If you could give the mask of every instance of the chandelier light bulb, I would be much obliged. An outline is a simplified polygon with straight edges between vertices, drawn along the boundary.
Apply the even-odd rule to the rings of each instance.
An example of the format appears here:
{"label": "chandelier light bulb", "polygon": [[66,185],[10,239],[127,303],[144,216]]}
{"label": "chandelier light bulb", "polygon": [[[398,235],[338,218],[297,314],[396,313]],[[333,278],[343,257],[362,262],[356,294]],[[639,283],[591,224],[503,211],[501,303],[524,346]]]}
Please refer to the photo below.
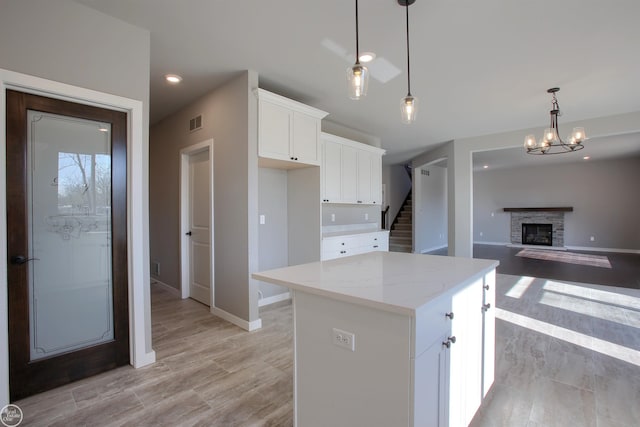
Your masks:
{"label": "chandelier light bulb", "polygon": [[532,134],[530,134],[526,136],[525,139],[524,147],[530,150],[531,149],[535,148],[536,144],[536,139],[534,135]]}
{"label": "chandelier light bulb", "polygon": [[583,127],[575,127],[573,130],[573,138],[575,138],[576,142],[579,143],[585,139],[586,139],[586,137],[585,132]]}

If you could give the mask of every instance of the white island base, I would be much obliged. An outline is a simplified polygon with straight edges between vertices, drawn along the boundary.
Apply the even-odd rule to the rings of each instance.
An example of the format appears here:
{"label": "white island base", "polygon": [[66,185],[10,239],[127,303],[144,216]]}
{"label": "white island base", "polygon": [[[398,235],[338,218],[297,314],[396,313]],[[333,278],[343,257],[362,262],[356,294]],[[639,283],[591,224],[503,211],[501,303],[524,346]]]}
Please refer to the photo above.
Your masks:
{"label": "white island base", "polygon": [[375,252],[334,260],[300,265],[253,274],[255,279],[289,287],[293,296],[294,324],[294,367],[295,425],[302,427],[325,426],[426,426],[468,426],[493,382],[495,351],[495,271],[498,261],[382,252]]}

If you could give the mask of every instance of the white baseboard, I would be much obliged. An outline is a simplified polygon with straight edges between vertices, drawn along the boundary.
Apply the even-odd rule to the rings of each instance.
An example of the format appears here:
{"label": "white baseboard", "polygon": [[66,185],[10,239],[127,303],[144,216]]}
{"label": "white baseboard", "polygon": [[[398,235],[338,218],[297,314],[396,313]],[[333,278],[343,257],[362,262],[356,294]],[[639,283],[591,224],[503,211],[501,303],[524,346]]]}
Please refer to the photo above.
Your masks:
{"label": "white baseboard", "polygon": [[268,297],[259,299],[258,304],[259,307],[261,307],[273,304],[278,302],[287,300],[291,299],[290,292],[286,292],[281,294],[275,295]]}
{"label": "white baseboard", "polygon": [[179,298],[182,298],[180,290],[177,289],[153,277],[151,277],[150,282],[153,286],[153,284],[157,285],[171,293]]}
{"label": "white baseboard", "polygon": [[445,244],[443,245],[442,245],[426,249],[421,250],[420,252],[421,254],[425,254],[425,253],[441,249],[445,248],[449,245]]}
{"label": "white baseboard", "polygon": [[251,331],[259,329],[262,327],[262,322],[260,318],[252,322],[247,321],[236,316],[217,307],[211,307],[211,313],[240,327],[248,331]]}
{"label": "white baseboard", "polygon": [[583,251],[602,252],[608,252],[627,253],[640,254],[640,249],[631,249],[609,248],[589,247],[575,246],[567,246],[568,249],[575,250]]}
{"label": "white baseboard", "polygon": [[155,351],[152,350],[152,351],[145,353],[141,360],[140,358],[139,358],[134,361],[133,360],[131,364],[135,369],[141,368],[147,366],[156,362],[156,355]]}
{"label": "white baseboard", "polygon": [[481,241],[474,241],[473,244],[496,245],[494,246],[505,246],[510,245],[510,242],[499,242]]}

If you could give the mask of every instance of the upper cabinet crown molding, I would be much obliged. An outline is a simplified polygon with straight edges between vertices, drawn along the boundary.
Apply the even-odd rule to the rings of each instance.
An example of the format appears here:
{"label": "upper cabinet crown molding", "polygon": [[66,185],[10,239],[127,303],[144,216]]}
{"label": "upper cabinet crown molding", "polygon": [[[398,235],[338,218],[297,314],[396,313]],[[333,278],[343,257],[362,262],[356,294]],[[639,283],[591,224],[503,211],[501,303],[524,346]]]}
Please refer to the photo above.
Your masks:
{"label": "upper cabinet crown molding", "polygon": [[287,169],[310,166],[320,166],[321,160],[320,135],[321,129],[321,121],[328,113],[262,89],[258,89],[259,114],[258,112],[259,132],[258,154],[260,166]]}
{"label": "upper cabinet crown molding", "polygon": [[342,137],[324,132],[321,132],[322,139],[328,141],[333,142],[352,147],[358,149],[372,152],[381,156],[386,155],[386,150],[367,144]]}

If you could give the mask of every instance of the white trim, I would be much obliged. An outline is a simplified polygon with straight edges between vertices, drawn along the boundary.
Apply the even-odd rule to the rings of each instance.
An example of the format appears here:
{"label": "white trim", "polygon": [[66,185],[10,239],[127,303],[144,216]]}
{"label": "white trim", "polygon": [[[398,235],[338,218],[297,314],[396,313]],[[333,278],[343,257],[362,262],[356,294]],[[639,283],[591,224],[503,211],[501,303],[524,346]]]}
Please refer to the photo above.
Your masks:
{"label": "white trim", "polygon": [[489,245],[502,246],[506,246],[512,244],[509,242],[498,242],[480,241],[474,241],[473,244],[482,244]]}
{"label": "white trim", "polygon": [[295,110],[299,112],[313,117],[319,119],[326,117],[329,113],[299,102],[260,88],[253,92],[257,96],[258,100],[266,101],[286,108]]}
{"label": "white trim", "polygon": [[[128,256],[130,364],[137,368],[155,362],[155,351],[146,348],[147,334],[151,334],[151,325],[145,322],[145,308],[150,308],[150,294],[144,291],[149,289],[149,277],[145,275],[144,266],[149,266],[149,260],[145,258],[145,247],[149,244],[144,238],[144,225],[149,213],[144,202],[148,197],[148,188],[144,186],[145,173],[142,169],[146,153],[143,138],[143,102],[136,100],[61,83],[7,70],[0,69],[0,241],[7,242],[6,217],[6,89],[12,89],[68,101],[128,112],[128,191],[127,204]],[[9,403],[8,328],[7,273],[6,262],[0,262],[0,333],[0,407]],[[6,245],[0,246],[0,259],[7,260]]]}
{"label": "white trim", "polygon": [[437,250],[445,248],[449,245],[445,244],[443,245],[437,246],[430,248],[421,250],[420,253],[421,254],[426,254],[427,252],[431,252]]}
{"label": "white trim", "polygon": [[268,297],[259,299],[258,304],[259,307],[261,307],[273,304],[278,302],[287,300],[291,299],[290,292],[286,292],[281,294],[275,295]]}
{"label": "white trim", "polygon": [[211,306],[211,313],[238,326],[243,329],[250,331],[256,330],[262,328],[262,320],[258,319],[252,322],[249,322],[234,315],[228,312],[217,307]]}
{"label": "white trim", "polygon": [[640,254],[640,249],[631,249],[609,248],[592,247],[574,246],[567,246],[568,249],[573,250],[587,251],[598,252],[610,252],[625,253]]}
{"label": "white trim", "polygon": [[210,138],[206,140],[187,147],[180,150],[180,185],[179,189],[180,211],[180,252],[181,256],[180,269],[180,291],[182,299],[188,298],[190,294],[189,290],[190,278],[189,238],[186,234],[189,230],[189,160],[190,156],[201,152],[208,151],[209,155],[210,204],[209,209],[210,251],[210,281],[211,285],[210,290],[210,307],[215,307],[215,294],[214,249],[215,245],[214,234],[214,146],[214,140]]}
{"label": "white trim", "polygon": [[181,298],[181,294],[179,290],[153,277],[151,279],[151,285],[157,285],[161,288],[165,290],[178,298]]}

